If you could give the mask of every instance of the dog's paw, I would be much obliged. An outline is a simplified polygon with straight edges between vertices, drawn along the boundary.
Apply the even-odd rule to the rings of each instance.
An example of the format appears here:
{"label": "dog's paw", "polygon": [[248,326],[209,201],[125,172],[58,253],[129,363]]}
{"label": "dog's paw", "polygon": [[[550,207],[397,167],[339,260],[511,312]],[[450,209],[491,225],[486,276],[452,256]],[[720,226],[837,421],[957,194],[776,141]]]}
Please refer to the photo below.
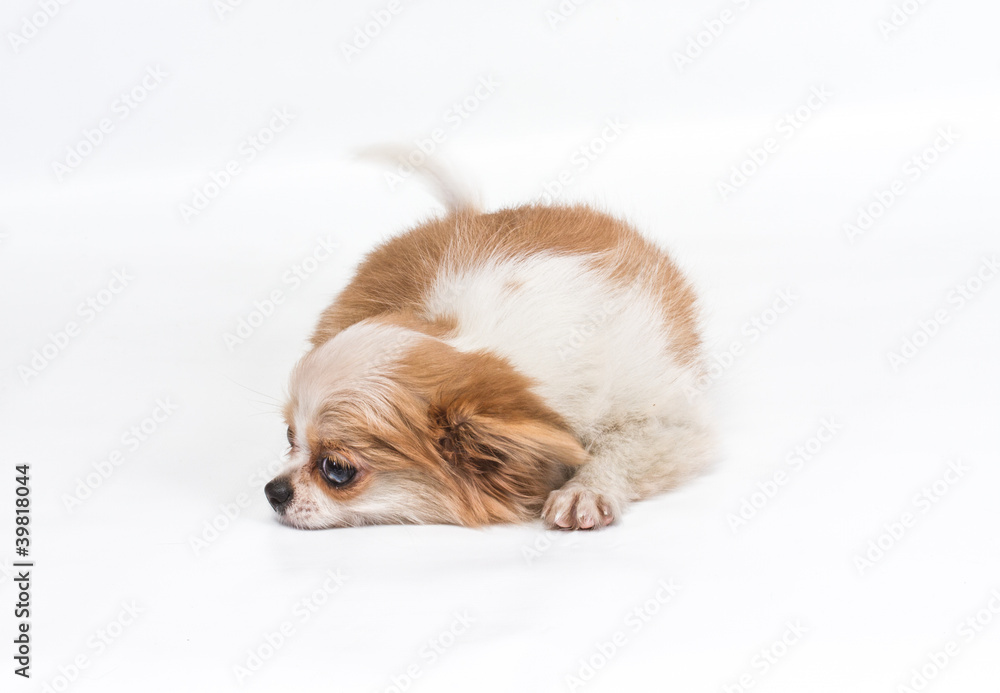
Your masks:
{"label": "dog's paw", "polygon": [[601,494],[585,487],[570,483],[562,488],[551,492],[542,510],[542,517],[551,528],[569,530],[584,529],[599,529],[612,523],[615,517],[615,511],[612,503]]}

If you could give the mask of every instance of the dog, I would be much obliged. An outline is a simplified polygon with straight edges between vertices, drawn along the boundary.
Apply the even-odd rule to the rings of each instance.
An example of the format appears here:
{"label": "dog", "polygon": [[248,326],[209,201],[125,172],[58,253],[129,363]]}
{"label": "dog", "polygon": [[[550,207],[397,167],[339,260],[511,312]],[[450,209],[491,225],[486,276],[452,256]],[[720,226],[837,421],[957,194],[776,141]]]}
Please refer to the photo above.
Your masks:
{"label": "dog", "polygon": [[702,363],[695,292],[669,255],[624,222],[585,205],[557,206],[531,204],[484,213],[449,189],[447,213],[377,246],[361,263],[351,281],[322,314],[311,338],[311,349],[292,370],[284,415],[290,448],[288,468],[265,486],[265,496],[283,524],[309,529],[392,523],[483,525],[543,520],[549,527],[568,530],[600,529],[620,518],[627,504],[673,488],[696,473],[711,456],[711,436],[703,403],[695,396]]}

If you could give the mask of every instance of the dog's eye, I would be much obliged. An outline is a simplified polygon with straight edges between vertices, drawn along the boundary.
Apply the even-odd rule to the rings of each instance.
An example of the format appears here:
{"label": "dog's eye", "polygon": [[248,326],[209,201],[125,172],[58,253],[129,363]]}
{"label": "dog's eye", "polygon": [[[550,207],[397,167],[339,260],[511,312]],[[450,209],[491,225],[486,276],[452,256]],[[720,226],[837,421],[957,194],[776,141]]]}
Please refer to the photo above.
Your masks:
{"label": "dog's eye", "polygon": [[294,433],[291,427],[288,427],[286,435],[288,441],[290,445],[294,446]]}
{"label": "dog's eye", "polygon": [[337,487],[343,486],[349,483],[356,475],[356,469],[348,463],[346,459],[338,455],[330,455],[322,458],[320,462],[320,469],[325,478],[333,485]]}

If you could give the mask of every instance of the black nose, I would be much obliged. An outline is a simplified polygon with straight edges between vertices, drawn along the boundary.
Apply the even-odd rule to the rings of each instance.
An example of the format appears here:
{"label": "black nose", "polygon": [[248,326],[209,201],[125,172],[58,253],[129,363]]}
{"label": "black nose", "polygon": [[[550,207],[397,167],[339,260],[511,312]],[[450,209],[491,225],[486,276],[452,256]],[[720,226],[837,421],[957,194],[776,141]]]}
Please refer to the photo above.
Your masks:
{"label": "black nose", "polygon": [[269,482],[264,489],[265,494],[270,504],[275,511],[282,512],[293,496],[293,490],[291,485],[286,478],[280,477]]}

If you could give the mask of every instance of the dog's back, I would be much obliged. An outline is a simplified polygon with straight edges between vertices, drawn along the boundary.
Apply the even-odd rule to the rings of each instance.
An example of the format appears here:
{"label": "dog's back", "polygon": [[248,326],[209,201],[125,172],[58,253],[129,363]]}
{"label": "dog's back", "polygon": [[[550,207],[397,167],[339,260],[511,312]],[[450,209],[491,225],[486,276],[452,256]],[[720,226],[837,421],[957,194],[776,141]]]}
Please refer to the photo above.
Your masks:
{"label": "dog's back", "polygon": [[380,316],[410,316],[440,338],[462,351],[486,350],[503,357],[536,383],[536,392],[571,425],[583,444],[590,444],[606,430],[643,417],[673,418],[690,412],[684,389],[695,383],[699,365],[694,295],[683,276],[665,253],[622,222],[584,206],[564,207],[526,206],[485,214],[459,209],[384,243],[368,255],[352,280],[323,315],[312,340],[318,346],[352,323]]}

